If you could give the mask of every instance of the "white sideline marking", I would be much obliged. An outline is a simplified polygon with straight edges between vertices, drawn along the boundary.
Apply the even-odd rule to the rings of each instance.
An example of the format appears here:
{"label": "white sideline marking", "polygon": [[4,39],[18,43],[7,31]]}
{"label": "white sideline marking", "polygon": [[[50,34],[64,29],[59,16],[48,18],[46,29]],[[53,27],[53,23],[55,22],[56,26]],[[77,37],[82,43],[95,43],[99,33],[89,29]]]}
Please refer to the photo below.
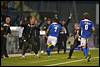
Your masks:
{"label": "white sideline marking", "polygon": [[[49,60],[46,60],[34,62],[32,63],[38,63],[48,61],[59,60],[57,59],[53,59]],[[66,56],[65,58],[67,58]],[[63,57],[63,59],[64,59],[64,58]]]}
{"label": "white sideline marking", "polygon": [[38,63],[48,61],[53,61],[58,59],[53,59],[51,60],[46,60],[34,62],[32,63]]}
{"label": "white sideline marking", "polygon": [[[77,60],[71,61],[67,62],[69,61],[60,63],[53,64],[47,65],[44,66],[51,66],[63,64],[68,64],[69,63],[82,61],[87,59],[80,59],[82,60]],[[93,57],[96,58],[100,58],[98,57]]]}

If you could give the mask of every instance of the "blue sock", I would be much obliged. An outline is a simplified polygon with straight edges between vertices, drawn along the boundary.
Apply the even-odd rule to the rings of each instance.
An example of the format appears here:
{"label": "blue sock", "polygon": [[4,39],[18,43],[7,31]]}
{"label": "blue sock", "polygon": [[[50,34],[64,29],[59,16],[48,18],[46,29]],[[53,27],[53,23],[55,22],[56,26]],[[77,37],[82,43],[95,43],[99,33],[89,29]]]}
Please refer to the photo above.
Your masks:
{"label": "blue sock", "polygon": [[49,48],[47,48],[47,55],[50,56],[51,49]]}
{"label": "blue sock", "polygon": [[86,48],[83,48],[83,52],[85,56],[86,59],[87,57],[87,53]]}
{"label": "blue sock", "polygon": [[88,57],[89,48],[86,48],[86,57]]}

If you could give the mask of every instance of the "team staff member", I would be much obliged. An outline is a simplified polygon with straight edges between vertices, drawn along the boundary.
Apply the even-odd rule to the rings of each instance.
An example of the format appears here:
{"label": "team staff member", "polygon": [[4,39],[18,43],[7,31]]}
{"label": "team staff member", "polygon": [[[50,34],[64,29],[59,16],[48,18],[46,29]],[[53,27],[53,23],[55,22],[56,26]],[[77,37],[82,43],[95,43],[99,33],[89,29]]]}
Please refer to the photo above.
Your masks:
{"label": "team staff member", "polygon": [[69,16],[67,21],[66,22],[63,18],[61,21],[61,23],[60,23],[62,27],[63,27],[65,31],[62,32],[62,31],[59,33],[57,45],[58,47],[58,55],[61,48],[65,49],[64,50],[64,55],[66,52],[66,42],[69,35],[68,28],[67,29],[69,22],[70,24],[70,22],[72,15],[71,13],[70,16]]}
{"label": "team staff member", "polygon": [[39,46],[40,48],[39,43],[39,30],[37,25],[37,21],[35,17],[34,16],[30,16],[29,21],[28,25],[27,23],[25,27],[24,25],[23,35],[23,39],[24,43],[23,41],[24,46],[23,50],[22,57],[25,57],[26,50],[31,46],[28,44],[31,44],[32,51],[34,51],[35,55],[38,56]]}

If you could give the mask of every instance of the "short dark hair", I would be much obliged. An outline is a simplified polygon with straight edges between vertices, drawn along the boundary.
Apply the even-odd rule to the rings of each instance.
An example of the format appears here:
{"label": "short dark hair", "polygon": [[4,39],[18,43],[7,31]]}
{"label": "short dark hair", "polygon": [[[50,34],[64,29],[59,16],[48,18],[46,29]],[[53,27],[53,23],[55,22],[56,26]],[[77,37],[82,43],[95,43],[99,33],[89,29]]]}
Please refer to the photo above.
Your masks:
{"label": "short dark hair", "polygon": [[90,13],[87,12],[83,13],[83,17],[84,19],[88,19],[89,18],[89,14]]}
{"label": "short dark hair", "polygon": [[59,22],[59,19],[57,18],[53,18],[54,23],[55,22]]}

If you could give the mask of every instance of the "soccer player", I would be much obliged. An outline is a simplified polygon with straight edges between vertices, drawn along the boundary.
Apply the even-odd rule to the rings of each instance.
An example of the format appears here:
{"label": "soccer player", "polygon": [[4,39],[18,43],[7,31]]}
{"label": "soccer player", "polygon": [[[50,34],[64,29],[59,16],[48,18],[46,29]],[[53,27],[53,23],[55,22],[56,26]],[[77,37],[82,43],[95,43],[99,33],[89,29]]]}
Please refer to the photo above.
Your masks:
{"label": "soccer player", "polygon": [[59,19],[55,18],[53,19],[53,23],[51,23],[47,30],[48,37],[47,42],[47,55],[50,56],[51,48],[52,50],[55,46],[57,42],[57,38],[59,34],[60,31],[64,31],[62,26],[58,23],[58,20]]}
{"label": "soccer player", "polygon": [[85,57],[89,62],[91,57],[88,53],[89,53],[88,43],[88,40],[91,36],[92,33],[90,32],[95,31],[94,25],[92,21],[90,20],[89,19],[89,15],[86,11],[83,15],[83,19],[80,21],[81,35],[81,44],[80,45],[84,54]]}

